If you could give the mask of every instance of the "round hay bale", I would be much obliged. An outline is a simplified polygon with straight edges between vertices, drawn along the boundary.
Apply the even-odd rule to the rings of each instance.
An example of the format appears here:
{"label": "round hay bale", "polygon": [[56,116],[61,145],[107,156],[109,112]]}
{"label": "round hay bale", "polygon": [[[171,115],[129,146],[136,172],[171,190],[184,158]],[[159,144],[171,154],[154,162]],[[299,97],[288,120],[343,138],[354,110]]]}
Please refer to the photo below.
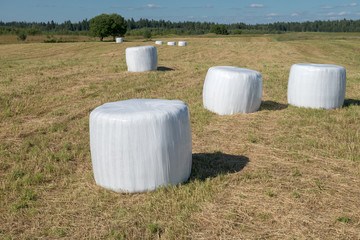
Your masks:
{"label": "round hay bale", "polygon": [[185,41],[179,41],[178,44],[178,46],[187,46],[187,42]]}
{"label": "round hay bale", "polygon": [[116,43],[122,43],[123,42],[123,38],[119,37],[120,38],[116,38]]}
{"label": "round hay bale", "polygon": [[260,107],[262,96],[262,77],[260,73],[249,69],[227,66],[217,66],[209,68],[206,76],[203,89],[203,104],[206,109],[221,115],[229,115],[240,112],[243,113],[251,113],[257,111]]}
{"label": "round hay bale", "polygon": [[329,109],[340,107],[343,105],[345,96],[346,84],[346,71],[344,67],[333,65],[321,64],[300,63],[292,65],[289,76],[287,98],[289,104],[299,107],[306,107],[318,109],[320,108]]}
{"label": "round hay bale", "polygon": [[134,47],[126,48],[126,61],[128,69],[128,71],[133,72],[143,72],[148,71],[157,70],[157,52],[156,47],[152,46],[141,46],[139,47]]}
{"label": "round hay bale", "polygon": [[167,45],[175,46],[176,44],[176,42],[172,41],[171,42],[167,42]]}
{"label": "round hay bale", "polygon": [[155,41],[155,44],[159,45],[163,45],[165,43],[162,41]]}
{"label": "round hay bale", "polygon": [[192,161],[192,144],[189,113],[186,103],[178,100],[142,99],[133,99],[122,101],[107,103],[96,108],[90,113],[90,146],[94,177],[97,184],[105,188],[118,192],[141,192],[153,190],[161,186],[174,185],[186,181],[190,176]]}

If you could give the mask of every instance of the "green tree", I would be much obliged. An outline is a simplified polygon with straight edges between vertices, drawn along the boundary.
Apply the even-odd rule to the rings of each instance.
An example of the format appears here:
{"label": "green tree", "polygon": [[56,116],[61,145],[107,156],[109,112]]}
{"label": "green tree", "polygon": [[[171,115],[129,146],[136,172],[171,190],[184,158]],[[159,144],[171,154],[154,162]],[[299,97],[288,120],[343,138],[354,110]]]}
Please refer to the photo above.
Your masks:
{"label": "green tree", "polygon": [[228,35],[228,32],[226,26],[224,25],[214,24],[216,25],[212,25],[210,29],[211,34],[212,33],[224,35]]}
{"label": "green tree", "polygon": [[91,33],[92,35],[100,38],[100,41],[103,41],[103,38],[108,36],[111,34],[109,24],[109,15],[105,14],[102,14],[90,19],[90,27]]}
{"label": "green tree", "polygon": [[123,37],[125,34],[127,30],[127,24],[124,18],[121,16],[117,14],[112,14],[108,16],[108,22],[110,35],[113,36],[113,40],[115,41],[115,37],[118,36]]}
{"label": "green tree", "polygon": [[95,17],[90,20],[90,29],[93,36],[99,37],[102,42],[103,38],[109,36],[113,36],[113,40],[115,41],[115,36],[119,36],[123,37],[127,30],[127,24],[124,18],[121,16],[117,14],[112,14],[110,15],[106,14],[102,14],[100,15]]}
{"label": "green tree", "polygon": [[17,33],[18,39],[18,40],[25,41],[27,37],[26,33],[24,31],[20,31]]}
{"label": "green tree", "polygon": [[143,37],[146,39],[151,39],[152,35],[152,34],[150,30],[146,28],[143,32]]}

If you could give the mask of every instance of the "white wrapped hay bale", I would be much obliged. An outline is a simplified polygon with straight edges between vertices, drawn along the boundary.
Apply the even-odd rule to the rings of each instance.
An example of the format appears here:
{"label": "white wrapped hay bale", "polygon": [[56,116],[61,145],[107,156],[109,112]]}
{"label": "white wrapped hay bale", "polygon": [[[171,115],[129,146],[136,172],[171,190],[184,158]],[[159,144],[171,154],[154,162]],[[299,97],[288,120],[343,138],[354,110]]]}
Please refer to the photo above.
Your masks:
{"label": "white wrapped hay bale", "polygon": [[172,41],[170,42],[168,42],[167,45],[175,46],[176,44],[176,42]]}
{"label": "white wrapped hay bale", "polygon": [[203,103],[205,108],[221,115],[228,115],[240,112],[245,113],[251,113],[257,111],[260,107],[262,96],[262,77],[260,73],[249,69],[227,66],[217,66],[209,68],[205,80],[203,90]]}
{"label": "white wrapped hay bale", "polygon": [[186,181],[190,176],[192,160],[192,144],[189,113],[186,103],[176,100],[144,99],[133,99],[122,101],[107,103],[94,109],[90,115],[90,141],[91,155],[95,180],[98,185],[117,192],[142,192],[152,190],[161,186],[174,185]]}
{"label": "white wrapped hay bale", "polygon": [[179,41],[178,44],[178,46],[187,46],[187,42],[185,41]]}
{"label": "white wrapped hay bale", "polygon": [[119,37],[120,38],[116,38],[116,43],[122,43],[123,42],[123,38]]}
{"label": "white wrapped hay bale", "polygon": [[155,44],[159,45],[163,45],[165,43],[162,41],[155,41]]}
{"label": "white wrapped hay bale", "polygon": [[289,104],[300,107],[320,108],[329,109],[340,107],[343,105],[344,101],[346,86],[346,71],[344,67],[333,65],[321,64],[299,63],[292,66],[290,71],[288,83],[288,90],[287,95]]}
{"label": "white wrapped hay bale", "polygon": [[138,47],[134,47],[126,48],[126,61],[128,69],[128,71],[133,72],[142,72],[156,70],[157,68],[157,52],[156,47],[152,46],[140,46]]}

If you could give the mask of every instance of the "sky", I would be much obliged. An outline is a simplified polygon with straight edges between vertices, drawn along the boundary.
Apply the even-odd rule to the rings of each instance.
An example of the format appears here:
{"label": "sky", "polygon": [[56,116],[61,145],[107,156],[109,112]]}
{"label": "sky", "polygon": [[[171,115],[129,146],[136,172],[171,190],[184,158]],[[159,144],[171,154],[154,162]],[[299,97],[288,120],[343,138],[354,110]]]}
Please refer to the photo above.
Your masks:
{"label": "sky", "polygon": [[136,20],[143,18],[158,20],[169,20],[174,22],[185,21],[189,21],[212,22],[224,24],[242,22],[247,24],[268,23],[281,21],[290,22],[294,21],[298,22],[320,20],[326,20],[351,19],[356,20],[360,19],[360,0],[265,0],[177,0],[173,1],[169,0],[131,0],[129,1],[119,0],[21,0],[0,0],[0,21],[7,22],[14,21],[37,22],[47,22],[53,20],[58,23],[66,21],[76,22],[92,18],[103,13],[109,14],[116,13],[122,16],[126,19],[134,18]]}

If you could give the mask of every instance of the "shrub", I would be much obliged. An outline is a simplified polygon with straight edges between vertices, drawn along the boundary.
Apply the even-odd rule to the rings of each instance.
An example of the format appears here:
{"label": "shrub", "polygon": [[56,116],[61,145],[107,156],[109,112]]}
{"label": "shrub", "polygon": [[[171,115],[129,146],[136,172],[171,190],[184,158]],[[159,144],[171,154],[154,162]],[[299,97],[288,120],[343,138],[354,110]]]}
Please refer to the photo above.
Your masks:
{"label": "shrub", "polygon": [[213,33],[223,35],[228,35],[228,33],[227,29],[225,25],[221,25],[218,24],[211,26],[210,32]]}
{"label": "shrub", "polygon": [[143,37],[146,39],[151,39],[152,35],[151,31],[149,29],[145,29],[143,33]]}
{"label": "shrub", "polygon": [[27,37],[27,34],[26,36],[25,32],[22,31],[17,34],[18,38],[18,40],[23,41],[25,41]]}

